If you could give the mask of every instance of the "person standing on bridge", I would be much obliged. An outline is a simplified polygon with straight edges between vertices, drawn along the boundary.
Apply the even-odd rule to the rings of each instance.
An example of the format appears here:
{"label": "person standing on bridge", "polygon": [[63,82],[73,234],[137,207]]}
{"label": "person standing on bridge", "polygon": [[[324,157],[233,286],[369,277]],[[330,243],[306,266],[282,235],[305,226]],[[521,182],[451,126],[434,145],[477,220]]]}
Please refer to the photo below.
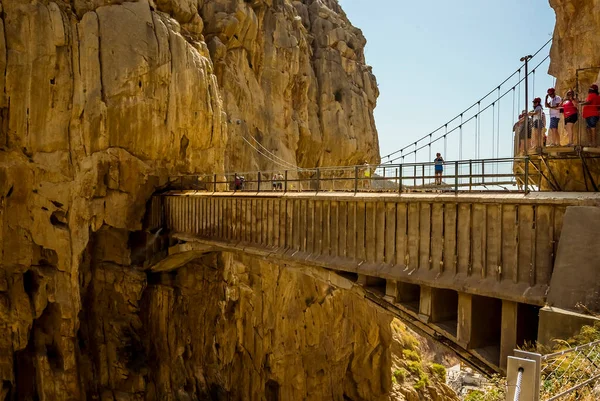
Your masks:
{"label": "person standing on bridge", "polygon": [[550,111],[550,122],[549,131],[548,146],[560,146],[560,137],[558,131],[558,127],[560,120],[560,111],[559,106],[562,102],[562,98],[556,94],[554,88],[548,88],[545,100],[545,105]]}
{"label": "person standing on bridge", "polygon": [[574,125],[578,120],[578,108],[579,104],[576,98],[573,90],[568,90],[563,101],[560,106],[563,110],[565,125],[568,137],[568,142],[567,146],[573,146],[574,144],[573,129]]}
{"label": "person standing on bridge", "polygon": [[585,101],[581,103],[584,107],[582,113],[583,117],[586,121],[586,131],[588,136],[587,141],[588,146],[592,146],[593,147],[597,145],[596,131],[596,127],[600,118],[600,113],[599,109],[600,103],[600,98],[598,90],[598,85],[592,84],[588,91],[588,96]]}
{"label": "person standing on bridge", "polygon": [[437,153],[435,160],[434,158],[435,174],[435,184],[437,185],[441,185],[442,183],[443,169],[444,160],[441,155],[441,153]]}
{"label": "person standing on bridge", "polygon": [[533,117],[533,127],[534,131],[530,143],[530,148],[535,149],[535,148],[543,146],[543,139],[542,137],[545,126],[545,115],[543,111],[543,107],[541,105],[541,98],[538,97],[533,100],[533,104],[534,110],[528,114]]}

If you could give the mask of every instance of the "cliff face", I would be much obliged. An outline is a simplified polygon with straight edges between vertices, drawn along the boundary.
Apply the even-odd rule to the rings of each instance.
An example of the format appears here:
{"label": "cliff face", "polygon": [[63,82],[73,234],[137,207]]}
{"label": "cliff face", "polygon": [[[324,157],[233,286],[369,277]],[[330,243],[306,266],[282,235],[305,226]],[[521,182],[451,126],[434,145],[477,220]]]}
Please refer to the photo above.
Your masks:
{"label": "cliff face", "polygon": [[[53,399],[187,399],[207,394],[216,399],[221,391],[237,394],[279,393],[284,394],[317,394],[315,387],[354,399],[378,399],[390,386],[373,372],[386,365],[385,349],[387,342],[384,317],[363,325],[357,317],[366,306],[346,298],[331,297],[318,285],[313,291],[319,307],[295,294],[296,309],[282,310],[266,291],[292,291],[289,287],[258,280],[276,267],[255,268],[238,287],[193,266],[163,277],[145,273],[136,245],[147,198],[172,175],[277,166],[251,148],[243,139],[260,142],[289,165],[309,166],[377,160],[378,148],[372,112],[378,94],[375,81],[363,58],[364,37],[352,27],[335,1],[149,0],[126,2],[118,0],[0,0],[0,304],[0,400]],[[230,256],[223,262],[212,261],[212,268],[222,273],[240,268]],[[324,361],[308,363],[308,354],[317,347],[332,350]],[[289,328],[274,335],[256,329],[259,320],[269,327],[290,323]],[[312,314],[321,314],[323,338],[303,326],[317,323]],[[329,322],[342,324],[355,338],[339,338]],[[237,305],[222,294],[242,290],[250,292]],[[292,353],[278,342],[288,345],[293,337],[297,344]]]}
{"label": "cliff face", "polygon": [[585,97],[590,84],[598,81],[600,70],[600,38],[598,34],[600,27],[600,0],[549,0],[551,6],[556,12],[556,21],[551,52],[551,61],[549,73],[557,78],[557,90],[562,97],[568,88],[577,88],[581,97]]}

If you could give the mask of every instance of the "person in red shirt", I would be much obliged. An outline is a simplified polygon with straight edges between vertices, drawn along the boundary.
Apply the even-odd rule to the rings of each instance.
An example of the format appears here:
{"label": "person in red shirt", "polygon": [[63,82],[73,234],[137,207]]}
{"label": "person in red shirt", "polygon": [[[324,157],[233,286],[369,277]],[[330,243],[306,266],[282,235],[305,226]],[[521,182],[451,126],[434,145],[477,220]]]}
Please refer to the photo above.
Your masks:
{"label": "person in red shirt", "polygon": [[597,84],[592,84],[588,91],[588,96],[582,105],[584,105],[582,113],[583,117],[586,121],[586,129],[588,137],[588,146],[596,146],[597,142],[596,135],[596,127],[600,118],[600,113],[599,109],[600,103],[600,98]]}
{"label": "person in red shirt", "polygon": [[578,119],[578,108],[579,104],[577,99],[575,98],[573,90],[569,90],[566,94],[564,99],[560,105],[560,107],[563,111],[566,130],[568,135],[568,146],[574,146],[573,129],[574,125]]}

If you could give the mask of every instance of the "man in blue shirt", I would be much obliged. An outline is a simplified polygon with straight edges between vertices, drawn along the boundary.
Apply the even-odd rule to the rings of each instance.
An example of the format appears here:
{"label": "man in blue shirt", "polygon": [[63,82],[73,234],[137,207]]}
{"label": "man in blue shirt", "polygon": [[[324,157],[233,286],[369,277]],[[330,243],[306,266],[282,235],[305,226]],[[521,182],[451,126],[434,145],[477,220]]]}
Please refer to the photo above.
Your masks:
{"label": "man in blue shirt", "polygon": [[443,167],[444,159],[442,158],[440,153],[438,153],[437,152],[435,160],[434,158],[435,172],[435,184],[437,185],[441,185],[442,183]]}

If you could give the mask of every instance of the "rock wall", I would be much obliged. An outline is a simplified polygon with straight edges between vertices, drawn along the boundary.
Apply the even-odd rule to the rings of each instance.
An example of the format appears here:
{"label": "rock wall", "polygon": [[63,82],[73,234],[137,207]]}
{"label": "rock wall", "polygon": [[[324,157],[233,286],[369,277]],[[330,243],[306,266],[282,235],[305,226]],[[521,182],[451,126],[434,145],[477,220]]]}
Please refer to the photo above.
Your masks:
{"label": "rock wall", "polygon": [[[359,30],[352,27],[335,1],[243,0],[55,0],[0,0],[0,400],[57,399],[188,399],[181,395],[217,391],[257,391],[269,381],[255,379],[262,360],[270,351],[254,351],[255,344],[240,343],[259,359],[248,361],[238,344],[209,341],[208,323],[228,312],[180,295],[192,288],[224,292],[223,284],[174,284],[165,291],[158,287],[164,278],[146,277],[136,253],[146,202],[154,191],[167,185],[169,176],[185,173],[210,173],[236,169],[275,168],[270,151],[289,165],[309,166],[377,160],[378,148],[372,112],[377,96],[377,86],[362,53],[365,41]],[[333,388],[357,399],[377,399],[389,386],[378,378],[362,376],[357,367],[385,365],[385,334],[355,338],[337,362],[349,362]],[[308,392],[311,385],[342,370],[312,371],[315,382],[301,384],[304,367],[284,365],[297,360],[282,357],[272,379],[288,392]],[[240,319],[226,330],[251,331],[256,326]],[[186,319],[172,311],[189,307],[195,318],[202,315],[202,321]],[[173,274],[173,280],[201,280],[190,272]],[[254,299],[235,314],[253,316]],[[251,148],[244,139],[269,150],[268,158]],[[344,303],[340,301],[326,314],[332,321]],[[199,363],[184,363],[190,351]],[[211,328],[218,335],[226,337],[225,328]],[[350,327],[357,314],[347,314]],[[182,331],[159,324],[182,326]],[[381,360],[368,353],[377,349]],[[245,372],[236,364],[243,359]],[[208,369],[208,375],[193,369]]]}

